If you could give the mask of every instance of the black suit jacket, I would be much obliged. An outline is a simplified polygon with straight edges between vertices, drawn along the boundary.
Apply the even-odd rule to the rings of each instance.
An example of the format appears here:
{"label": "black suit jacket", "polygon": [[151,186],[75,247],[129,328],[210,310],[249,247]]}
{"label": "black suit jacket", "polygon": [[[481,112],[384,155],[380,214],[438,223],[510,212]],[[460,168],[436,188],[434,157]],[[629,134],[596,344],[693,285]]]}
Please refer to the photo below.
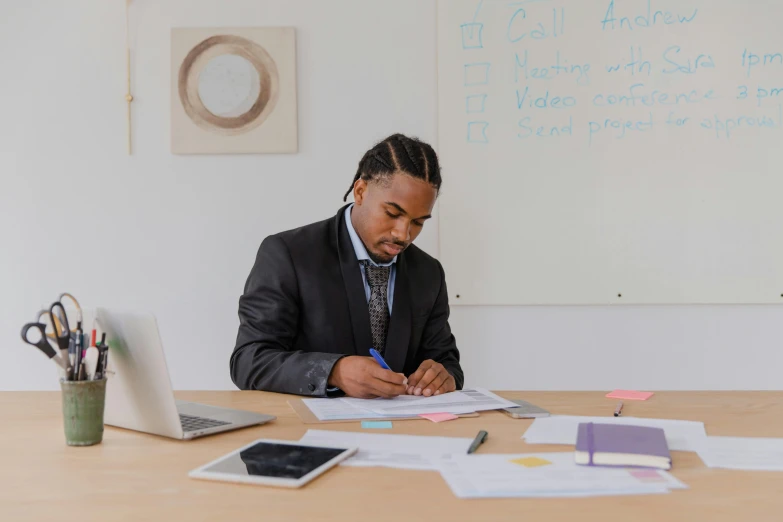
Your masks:
{"label": "black suit jacket", "polygon": [[[326,396],[327,380],[335,363],[345,355],[368,356],[372,345],[368,306],[359,264],[346,227],[344,206],[334,218],[270,236],[263,241],[239,302],[240,324],[235,348],[230,359],[232,381],[241,389],[260,390],[315,396]],[[463,375],[459,362],[459,353],[448,323],[449,309],[444,273],[439,262],[412,244],[398,256],[393,305],[384,357],[393,371],[411,375],[425,359],[432,359],[444,365],[455,379],[458,389],[462,389]]]}

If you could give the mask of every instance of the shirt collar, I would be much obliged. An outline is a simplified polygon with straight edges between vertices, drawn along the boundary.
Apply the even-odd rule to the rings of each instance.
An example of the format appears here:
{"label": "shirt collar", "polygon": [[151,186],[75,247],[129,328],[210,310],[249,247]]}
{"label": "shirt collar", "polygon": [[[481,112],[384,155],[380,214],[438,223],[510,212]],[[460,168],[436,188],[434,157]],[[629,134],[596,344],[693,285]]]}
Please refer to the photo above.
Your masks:
{"label": "shirt collar", "polygon": [[351,219],[351,211],[354,205],[352,204],[345,210],[345,220],[347,228],[356,256],[359,261],[369,260],[372,265],[377,266],[390,266],[396,262],[398,256],[394,257],[391,262],[384,264],[375,263],[369,256],[367,250],[354,228]]}

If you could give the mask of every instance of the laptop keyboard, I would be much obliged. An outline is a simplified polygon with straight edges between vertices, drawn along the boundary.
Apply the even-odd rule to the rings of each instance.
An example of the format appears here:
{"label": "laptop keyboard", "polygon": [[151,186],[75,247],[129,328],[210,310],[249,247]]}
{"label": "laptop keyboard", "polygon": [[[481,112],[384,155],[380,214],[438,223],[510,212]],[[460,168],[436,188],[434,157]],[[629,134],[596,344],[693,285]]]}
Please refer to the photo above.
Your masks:
{"label": "laptop keyboard", "polygon": [[182,427],[184,432],[194,431],[231,424],[228,422],[222,421],[200,417],[187,415],[179,413],[179,415]]}

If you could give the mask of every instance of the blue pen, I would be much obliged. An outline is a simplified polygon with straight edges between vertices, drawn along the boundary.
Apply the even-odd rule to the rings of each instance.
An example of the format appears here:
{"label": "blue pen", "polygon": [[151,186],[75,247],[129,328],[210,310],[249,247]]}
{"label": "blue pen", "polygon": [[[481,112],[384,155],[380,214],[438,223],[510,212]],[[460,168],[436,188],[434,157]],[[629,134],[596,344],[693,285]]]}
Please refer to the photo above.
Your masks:
{"label": "blue pen", "polygon": [[[377,352],[374,348],[370,348],[369,351],[372,356],[378,363],[381,367],[387,370],[391,370],[391,369],[382,357],[379,352]],[[408,382],[407,378],[403,376],[404,380],[402,384],[403,386],[407,386]]]}
{"label": "blue pen", "polygon": [[378,363],[382,368],[389,370],[391,370],[391,369],[382,357],[379,352],[377,352],[374,348],[370,348],[369,351],[372,356]]}

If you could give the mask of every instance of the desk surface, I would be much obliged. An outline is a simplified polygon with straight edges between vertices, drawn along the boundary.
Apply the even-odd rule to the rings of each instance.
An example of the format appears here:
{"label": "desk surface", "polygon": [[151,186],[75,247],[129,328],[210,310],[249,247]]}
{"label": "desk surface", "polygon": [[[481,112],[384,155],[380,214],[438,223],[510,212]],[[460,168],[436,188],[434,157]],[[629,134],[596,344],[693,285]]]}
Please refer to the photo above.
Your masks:
{"label": "desk surface", "polygon": [[[734,471],[707,469],[695,453],[674,452],[673,473],[691,488],[662,495],[576,499],[526,499],[462,500],[455,498],[438,473],[380,468],[336,468],[298,491],[203,481],[188,478],[188,471],[261,437],[297,440],[308,429],[286,403],[288,396],[257,392],[176,392],[176,398],[273,414],[279,418],[273,423],[190,441],[177,441],[107,426],[102,444],[84,448],[66,447],[62,430],[60,395],[56,392],[0,392],[2,420],[0,454],[0,520],[14,521],[25,520],[190,520],[233,521],[246,520],[393,521],[577,520],[625,521],[698,520],[781,520],[783,509],[783,473]],[[709,435],[783,437],[783,392],[660,392],[646,402],[625,402],[624,415],[704,421]],[[491,434],[481,453],[568,451],[566,446],[528,446],[519,438],[532,420],[515,420],[497,412],[483,412],[481,416],[437,424],[423,420],[395,421],[390,433],[473,437],[480,428]],[[611,415],[615,403],[596,392],[499,392],[507,398],[524,398],[558,414]],[[308,426],[332,430],[361,431],[359,422]]]}

